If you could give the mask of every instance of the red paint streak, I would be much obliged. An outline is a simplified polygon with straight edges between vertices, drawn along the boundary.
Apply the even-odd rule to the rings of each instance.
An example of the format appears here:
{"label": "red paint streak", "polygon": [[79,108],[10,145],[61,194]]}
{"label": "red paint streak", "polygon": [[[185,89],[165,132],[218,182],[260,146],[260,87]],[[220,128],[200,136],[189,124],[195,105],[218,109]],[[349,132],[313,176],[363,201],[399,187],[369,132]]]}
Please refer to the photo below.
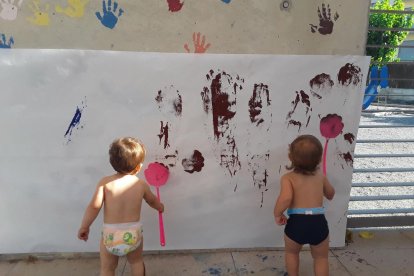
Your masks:
{"label": "red paint streak", "polygon": [[180,11],[184,4],[184,2],[182,3],[181,4],[180,0],[167,0],[168,5],[169,7],[169,11],[174,12]]}
{"label": "red paint streak", "polygon": [[308,107],[310,107],[309,95],[307,94],[302,90],[300,91],[301,99],[302,103],[303,103]]}
{"label": "red paint streak", "polygon": [[235,143],[234,137],[227,136],[227,147],[221,149],[220,160],[220,165],[223,167],[227,168],[227,169],[230,174],[230,176],[234,176],[237,172],[237,171],[241,169],[241,164],[239,160],[238,150],[236,146],[236,141]]}
{"label": "red paint streak", "polygon": [[286,119],[290,119],[294,113],[298,104],[300,101],[300,96],[298,92],[296,90],[296,94],[295,101],[294,99],[291,103],[293,106],[292,110],[289,112],[286,118]]}
{"label": "red paint streak", "polygon": [[355,138],[355,136],[351,133],[347,133],[344,135],[344,139],[347,141],[351,144],[354,142]]}
{"label": "red paint streak", "polygon": [[160,130],[160,134],[156,135],[159,137],[159,141],[160,145],[161,143],[164,138],[163,148],[165,149],[170,146],[169,143],[168,139],[169,135],[169,125],[167,121],[165,124],[165,126],[163,121],[160,121],[161,125]]}
{"label": "red paint streak", "polygon": [[349,152],[345,153],[340,154],[340,156],[345,160],[348,165],[352,166],[353,164],[353,158],[351,153]]}
{"label": "red paint streak", "polygon": [[359,67],[349,63],[348,63],[341,67],[338,74],[338,79],[339,83],[345,86],[350,86],[348,85],[352,84],[356,85],[360,83],[362,78],[361,70]]}
{"label": "red paint streak", "polygon": [[204,87],[202,92],[201,93],[202,100],[203,104],[203,109],[207,114],[209,113],[209,109],[211,102],[210,96],[209,93],[209,89],[206,87]]}
{"label": "red paint streak", "polygon": [[[250,119],[252,123],[256,123],[257,126],[264,122],[264,118],[258,118],[256,117],[260,115],[262,111],[263,104],[267,104],[268,107],[270,104],[269,93],[268,86],[262,83],[258,84],[255,84],[254,87],[253,94],[250,99],[248,105],[249,105],[249,109]],[[262,99],[263,96],[266,99]],[[265,103],[262,102],[265,101]]]}
{"label": "red paint streak", "polygon": [[329,74],[322,73],[322,74],[317,75],[312,79],[311,79],[309,83],[311,88],[313,89],[317,88],[315,89],[333,88],[331,87],[335,84],[334,83]]}
{"label": "red paint streak", "polygon": [[182,161],[182,165],[185,171],[189,173],[198,172],[200,172],[204,166],[204,158],[200,151],[196,150],[195,149],[191,157],[183,159]]}
{"label": "red paint streak", "polygon": [[229,128],[229,121],[235,116],[236,112],[231,110],[232,107],[236,105],[236,100],[230,101],[229,96],[225,91],[222,91],[222,76],[225,76],[224,80],[230,82],[230,76],[224,72],[216,75],[216,77],[212,80],[211,85],[212,110],[214,135],[217,140],[222,137],[224,132]]}
{"label": "red paint streak", "polygon": [[163,100],[162,91],[160,90],[159,89],[158,94],[155,99],[157,103],[159,103],[160,104]]}
{"label": "red paint streak", "polygon": [[173,105],[175,113],[177,116],[181,116],[182,114],[182,99],[181,95],[180,95],[178,90],[177,89],[178,97],[174,100]]}
{"label": "red paint streak", "polygon": [[291,119],[288,123],[288,128],[289,126],[289,125],[293,125],[298,126],[298,132],[299,132],[302,125],[302,123],[298,121],[292,120]]}

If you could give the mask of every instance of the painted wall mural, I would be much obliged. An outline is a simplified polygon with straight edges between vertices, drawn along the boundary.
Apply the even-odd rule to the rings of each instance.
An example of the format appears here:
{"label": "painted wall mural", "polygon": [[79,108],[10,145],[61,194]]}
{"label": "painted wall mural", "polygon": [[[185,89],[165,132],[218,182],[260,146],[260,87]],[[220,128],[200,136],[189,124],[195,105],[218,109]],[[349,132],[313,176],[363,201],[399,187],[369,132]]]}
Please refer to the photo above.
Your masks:
{"label": "painted wall mural", "polygon": [[[2,189],[0,202],[10,208],[0,208],[0,216],[11,222],[0,228],[0,235],[9,237],[0,248],[0,253],[87,251],[97,251],[100,228],[99,219],[91,229],[91,241],[86,244],[77,240],[75,234],[84,209],[98,180],[104,175],[112,173],[107,154],[109,144],[118,136],[137,136],[146,145],[147,155],[144,166],[151,163],[160,164],[169,171],[169,183],[161,188],[166,209],[163,225],[167,239],[165,249],[189,249],[283,246],[283,228],[275,227],[272,211],[279,189],[279,179],[288,163],[287,152],[289,143],[299,134],[314,134],[325,146],[322,168],[337,190],[335,200],[327,204],[331,246],[342,246],[344,242],[345,222],[352,176],[352,159],[358,127],[365,82],[369,61],[369,57],[351,56],[204,55],[66,50],[14,50],[0,52],[0,81],[3,87],[0,108],[3,131],[0,160]],[[144,208],[142,216],[145,229],[146,249],[151,250],[160,249],[157,215],[148,208]],[[17,182],[14,174],[23,166],[26,171]],[[33,231],[20,233],[18,229],[29,229]],[[19,148],[4,145],[19,144]]]}

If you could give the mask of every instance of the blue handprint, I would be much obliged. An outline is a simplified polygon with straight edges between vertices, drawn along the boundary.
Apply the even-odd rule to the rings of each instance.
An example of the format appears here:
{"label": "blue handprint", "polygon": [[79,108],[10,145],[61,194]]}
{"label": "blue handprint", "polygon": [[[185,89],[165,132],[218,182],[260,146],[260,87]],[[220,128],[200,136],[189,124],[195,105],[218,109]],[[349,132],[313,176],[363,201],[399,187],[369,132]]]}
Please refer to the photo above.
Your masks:
{"label": "blue handprint", "polygon": [[0,47],[1,48],[9,48],[9,50],[14,43],[14,40],[12,36],[10,36],[8,43],[7,43],[5,34],[1,34]]}
{"label": "blue handprint", "polygon": [[230,0],[220,0],[223,2],[227,4],[228,4],[232,1]]}
{"label": "blue handprint", "polygon": [[103,16],[101,16],[100,12],[96,12],[96,15],[99,20],[104,26],[108,28],[113,29],[117,23],[118,19],[124,12],[125,11],[121,8],[119,9],[118,14],[119,15],[115,15],[116,12],[118,7],[118,2],[114,1],[113,8],[112,10],[112,2],[111,0],[107,0],[108,4],[106,6],[105,0],[102,1],[103,12]]}

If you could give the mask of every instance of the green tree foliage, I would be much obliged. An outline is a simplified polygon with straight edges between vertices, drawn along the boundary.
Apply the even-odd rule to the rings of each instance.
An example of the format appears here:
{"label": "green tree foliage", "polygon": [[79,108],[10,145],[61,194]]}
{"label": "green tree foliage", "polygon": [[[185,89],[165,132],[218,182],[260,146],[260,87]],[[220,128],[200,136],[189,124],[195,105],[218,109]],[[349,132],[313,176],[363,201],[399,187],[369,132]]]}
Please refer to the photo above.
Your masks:
{"label": "green tree foliage", "polygon": [[[386,28],[412,28],[414,20],[413,15],[392,13],[371,13],[369,20],[369,27]],[[401,31],[369,31],[368,34],[367,44],[372,45],[378,45],[399,46],[407,36],[409,32]],[[400,61],[397,57],[398,53],[398,48],[367,48],[366,51],[367,55],[372,56],[371,61],[380,64],[388,62]],[[378,0],[372,9],[385,10],[399,10],[403,11],[405,6],[402,0],[394,0],[394,2],[391,6],[390,0]]]}

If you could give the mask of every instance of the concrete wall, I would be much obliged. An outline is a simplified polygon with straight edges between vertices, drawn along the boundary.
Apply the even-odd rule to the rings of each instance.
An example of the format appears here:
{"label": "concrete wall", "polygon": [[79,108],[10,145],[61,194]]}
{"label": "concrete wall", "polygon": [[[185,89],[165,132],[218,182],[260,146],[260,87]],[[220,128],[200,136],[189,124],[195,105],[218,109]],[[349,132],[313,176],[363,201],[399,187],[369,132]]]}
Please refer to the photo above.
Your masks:
{"label": "concrete wall", "polygon": [[[255,53],[278,54],[313,54],[364,55],[365,46],[369,0],[336,0],[326,1],[288,0],[290,7],[285,10],[281,9],[282,0],[184,0],[118,0],[117,10],[113,13],[108,11],[107,16],[103,16],[103,1],[93,0],[7,0],[0,2],[0,34],[5,34],[0,43],[0,48],[50,48],[164,52],[185,52],[184,44],[188,43],[189,51],[194,52],[192,37],[194,33],[200,32],[211,46],[207,49],[207,53]],[[319,7],[321,18],[317,17]],[[321,5],[325,4],[325,14]],[[112,11],[115,4],[112,0]],[[108,5],[108,0],[103,0]]]}

